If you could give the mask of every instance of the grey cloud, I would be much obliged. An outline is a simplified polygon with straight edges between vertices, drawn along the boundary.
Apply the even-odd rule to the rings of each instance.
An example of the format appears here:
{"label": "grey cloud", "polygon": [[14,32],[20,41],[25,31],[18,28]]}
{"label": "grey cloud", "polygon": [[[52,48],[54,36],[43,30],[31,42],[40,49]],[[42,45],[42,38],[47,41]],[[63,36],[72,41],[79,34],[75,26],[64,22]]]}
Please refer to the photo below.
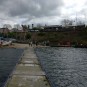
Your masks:
{"label": "grey cloud", "polygon": [[61,11],[61,7],[63,6],[63,2],[62,1],[64,0],[0,0],[0,21],[2,21],[2,24],[7,23],[12,23],[10,24],[15,23],[31,23],[35,21],[36,22],[40,22],[41,20],[41,23],[44,18],[44,22],[46,19],[46,23],[48,19],[49,21],[49,18],[53,18],[51,17],[58,15],[56,16],[60,15]]}
{"label": "grey cloud", "polygon": [[6,0],[0,0],[0,4],[3,4],[5,1]]}
{"label": "grey cloud", "polygon": [[[52,15],[49,13],[53,13],[51,12],[53,11],[59,7],[61,7],[62,3],[62,1],[58,0],[52,1],[54,0],[0,0],[0,7],[3,9],[0,9],[0,11],[4,11],[3,12],[5,11],[6,14],[13,17],[18,16],[28,15],[38,17],[45,16],[49,15],[48,16]],[[59,13],[61,12],[59,11],[58,11]]]}
{"label": "grey cloud", "polygon": [[[43,22],[43,20],[50,23],[50,21],[54,23],[57,18],[58,17],[63,18],[63,16],[65,17],[67,15],[69,15],[70,18],[72,15],[76,15],[76,9],[78,10],[80,9],[76,8],[77,7],[72,5],[74,4],[70,5],[64,5],[64,0],[0,0],[0,21],[3,23],[1,24],[6,23],[17,23],[15,22],[20,23],[29,23],[29,22],[33,23],[34,21],[37,22]],[[80,8],[83,9],[78,12],[78,14],[84,15],[82,14],[87,14],[87,10],[86,12],[87,6],[86,7],[87,2],[83,7]],[[62,11],[64,11],[60,8],[64,8],[65,10],[64,16],[63,14]],[[59,19],[58,20],[59,22]]]}

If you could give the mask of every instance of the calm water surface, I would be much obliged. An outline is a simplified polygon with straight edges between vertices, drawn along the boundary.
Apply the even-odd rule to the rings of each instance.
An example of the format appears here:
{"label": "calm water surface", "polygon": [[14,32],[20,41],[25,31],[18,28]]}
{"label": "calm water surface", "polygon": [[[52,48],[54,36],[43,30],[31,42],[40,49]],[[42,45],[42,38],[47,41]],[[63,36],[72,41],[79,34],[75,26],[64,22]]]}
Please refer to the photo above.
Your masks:
{"label": "calm water surface", "polygon": [[37,54],[37,56],[38,56],[42,66],[46,73],[48,78],[51,83],[52,87],[87,87],[87,49],[85,48],[54,48],[48,47],[50,48],[37,48],[35,49]]}
{"label": "calm water surface", "polygon": [[7,79],[10,73],[11,73],[15,66],[21,55],[23,51],[23,49],[19,49],[9,48],[0,48],[0,87],[3,87],[5,83],[5,82]]}

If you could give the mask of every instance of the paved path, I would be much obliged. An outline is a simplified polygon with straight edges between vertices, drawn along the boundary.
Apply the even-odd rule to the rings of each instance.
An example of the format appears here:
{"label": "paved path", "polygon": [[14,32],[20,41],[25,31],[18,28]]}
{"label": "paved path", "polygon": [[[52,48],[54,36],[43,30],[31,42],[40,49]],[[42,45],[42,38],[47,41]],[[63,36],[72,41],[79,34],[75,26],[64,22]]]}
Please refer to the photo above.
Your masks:
{"label": "paved path", "polygon": [[17,64],[16,68],[13,72],[12,75],[8,81],[5,87],[50,87],[50,86],[46,78],[44,70],[43,72],[42,70],[37,59],[37,57],[35,53],[34,52],[34,48],[32,47],[27,47],[29,48],[25,48],[27,49],[25,50],[23,55],[19,62],[19,64]]}

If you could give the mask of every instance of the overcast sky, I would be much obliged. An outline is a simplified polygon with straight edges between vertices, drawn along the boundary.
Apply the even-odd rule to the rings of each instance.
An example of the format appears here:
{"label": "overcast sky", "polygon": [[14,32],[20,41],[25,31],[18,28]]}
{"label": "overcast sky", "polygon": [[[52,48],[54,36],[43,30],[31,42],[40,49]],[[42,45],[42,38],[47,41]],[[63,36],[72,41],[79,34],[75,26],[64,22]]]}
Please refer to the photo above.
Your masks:
{"label": "overcast sky", "polygon": [[38,24],[37,23],[43,24],[47,23],[45,24],[59,24],[62,19],[66,19],[68,18],[75,19],[77,14],[77,18],[80,19],[85,20],[87,16],[86,17],[87,13],[87,0],[0,0],[0,26],[4,24],[12,24],[10,25],[17,24],[30,24],[34,23]]}

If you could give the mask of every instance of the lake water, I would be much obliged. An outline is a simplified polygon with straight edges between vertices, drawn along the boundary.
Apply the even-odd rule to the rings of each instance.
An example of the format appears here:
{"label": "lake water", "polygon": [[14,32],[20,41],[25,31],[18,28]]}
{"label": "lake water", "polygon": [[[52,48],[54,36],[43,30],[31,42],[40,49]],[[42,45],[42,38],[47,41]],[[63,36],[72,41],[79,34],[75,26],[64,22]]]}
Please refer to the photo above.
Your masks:
{"label": "lake water", "polygon": [[23,49],[7,48],[0,48],[0,87],[3,87],[8,77],[11,73],[13,70],[21,55],[22,55]]}
{"label": "lake water", "polygon": [[50,82],[52,86],[53,87],[87,87],[87,49],[85,48],[60,48],[62,47],[58,48],[54,47],[53,48],[49,47],[47,48],[36,48],[35,50],[37,54],[37,56],[38,56],[41,63],[42,67],[45,71]]}

